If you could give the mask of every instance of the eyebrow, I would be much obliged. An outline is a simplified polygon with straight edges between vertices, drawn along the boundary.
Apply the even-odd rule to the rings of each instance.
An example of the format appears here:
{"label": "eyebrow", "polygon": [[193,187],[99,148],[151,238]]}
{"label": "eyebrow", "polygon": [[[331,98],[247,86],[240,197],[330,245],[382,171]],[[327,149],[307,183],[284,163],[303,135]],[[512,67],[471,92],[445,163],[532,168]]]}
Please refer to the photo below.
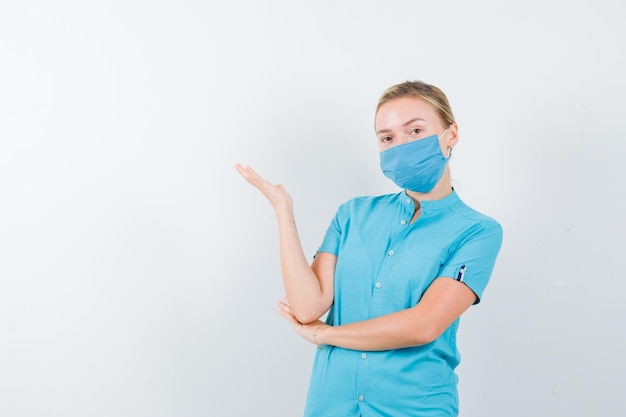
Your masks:
{"label": "eyebrow", "polygon": [[[414,118],[408,121],[403,124],[403,127],[405,127],[417,121],[420,121],[425,122],[426,120],[422,118],[416,117],[418,118]],[[375,132],[378,134],[385,132],[389,132],[392,130],[390,129],[382,129]]]}

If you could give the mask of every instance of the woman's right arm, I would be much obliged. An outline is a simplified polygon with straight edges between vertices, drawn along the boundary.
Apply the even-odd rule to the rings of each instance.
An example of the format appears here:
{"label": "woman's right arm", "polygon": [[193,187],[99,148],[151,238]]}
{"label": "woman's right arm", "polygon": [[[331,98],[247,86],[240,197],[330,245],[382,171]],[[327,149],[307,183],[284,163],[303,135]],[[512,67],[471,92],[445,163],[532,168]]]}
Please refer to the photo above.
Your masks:
{"label": "woman's right arm", "polygon": [[333,290],[334,272],[337,258],[333,254],[322,252],[317,255],[310,266],[303,250],[295,223],[292,200],[283,185],[275,185],[264,179],[249,167],[244,167],[238,164],[234,167],[249,183],[259,189],[272,205],[275,211],[279,232],[281,268],[284,288],[294,316],[302,323],[310,323],[321,317],[330,307],[333,301]]}

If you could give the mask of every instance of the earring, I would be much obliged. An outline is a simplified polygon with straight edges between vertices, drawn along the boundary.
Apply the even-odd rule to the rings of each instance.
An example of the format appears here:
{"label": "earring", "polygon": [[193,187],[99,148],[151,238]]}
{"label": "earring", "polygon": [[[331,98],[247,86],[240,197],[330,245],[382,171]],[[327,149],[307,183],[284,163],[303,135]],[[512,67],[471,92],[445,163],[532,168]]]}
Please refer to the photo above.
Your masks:
{"label": "earring", "polygon": [[447,157],[450,158],[452,153],[452,148],[454,147],[449,147],[448,150],[449,150],[448,155]]}

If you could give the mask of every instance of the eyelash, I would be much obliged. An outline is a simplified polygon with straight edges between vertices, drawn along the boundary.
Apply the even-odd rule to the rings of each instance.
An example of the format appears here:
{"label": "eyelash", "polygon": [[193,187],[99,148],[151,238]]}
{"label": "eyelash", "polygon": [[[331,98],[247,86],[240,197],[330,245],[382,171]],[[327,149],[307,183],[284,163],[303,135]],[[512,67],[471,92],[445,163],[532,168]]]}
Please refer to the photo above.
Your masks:
{"label": "eyelash", "polygon": [[[384,136],[379,139],[381,143],[385,143],[390,141],[393,139],[389,136]],[[410,129],[409,134],[417,134],[421,133],[422,129],[420,128],[412,128],[414,129]]]}

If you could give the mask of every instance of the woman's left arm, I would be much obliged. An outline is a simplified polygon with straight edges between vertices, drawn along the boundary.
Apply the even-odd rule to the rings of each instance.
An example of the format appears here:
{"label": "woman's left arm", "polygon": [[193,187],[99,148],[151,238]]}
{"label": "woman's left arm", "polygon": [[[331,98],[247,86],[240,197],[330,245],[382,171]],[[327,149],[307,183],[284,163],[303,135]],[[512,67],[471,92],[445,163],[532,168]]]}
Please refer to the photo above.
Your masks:
{"label": "woman's left arm", "polygon": [[447,277],[440,277],[435,280],[426,291],[419,303],[413,307],[390,314],[367,320],[339,326],[329,326],[320,321],[304,325],[298,322],[291,313],[288,303],[284,302],[279,302],[279,312],[292,323],[299,335],[312,343],[322,345],[330,345],[353,350],[370,351],[388,350],[422,345],[430,343],[440,336],[454,321],[476,301],[476,295],[468,286],[463,283]]}

